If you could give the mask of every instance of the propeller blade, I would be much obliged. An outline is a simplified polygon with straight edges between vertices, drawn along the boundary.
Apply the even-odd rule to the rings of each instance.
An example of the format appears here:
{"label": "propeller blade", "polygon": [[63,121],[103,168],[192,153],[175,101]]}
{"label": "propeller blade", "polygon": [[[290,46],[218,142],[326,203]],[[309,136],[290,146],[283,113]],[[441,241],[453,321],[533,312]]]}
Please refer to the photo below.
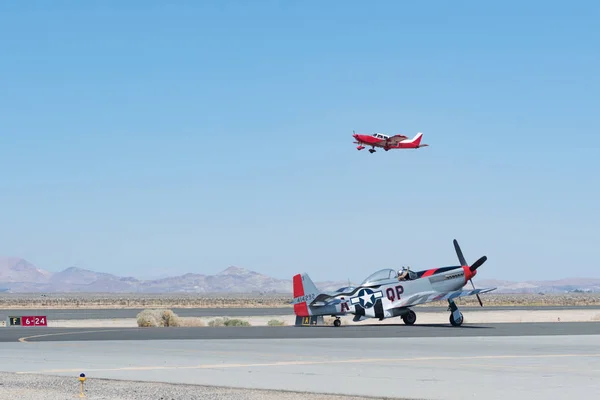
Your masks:
{"label": "propeller blade", "polygon": [[[478,300],[481,307],[483,307],[483,303],[479,295],[480,294],[476,294],[476,296]],[[472,280],[472,278],[470,281],[473,287],[473,289],[476,289],[474,284]]]}
{"label": "propeller blade", "polygon": [[480,294],[476,294],[476,296],[478,300],[481,307],[483,307],[483,304],[481,299],[479,295]]}
{"label": "propeller blade", "polygon": [[465,266],[468,265],[464,257],[460,247],[456,239],[455,238],[453,242],[454,244],[455,250],[457,254],[459,261],[461,264],[461,266]]}
{"label": "propeller blade", "polygon": [[470,266],[470,270],[473,272],[479,268],[486,260],[487,262],[487,256],[483,256]]}
{"label": "propeller blade", "polygon": [[[452,242],[454,243],[455,250],[461,266],[468,266],[461,249],[456,239]],[[477,270],[487,259],[487,257],[483,256],[470,266],[470,271],[473,272]],[[476,296],[481,307],[483,307],[483,303],[478,293]],[[470,281],[475,290],[475,286],[471,278]]]}

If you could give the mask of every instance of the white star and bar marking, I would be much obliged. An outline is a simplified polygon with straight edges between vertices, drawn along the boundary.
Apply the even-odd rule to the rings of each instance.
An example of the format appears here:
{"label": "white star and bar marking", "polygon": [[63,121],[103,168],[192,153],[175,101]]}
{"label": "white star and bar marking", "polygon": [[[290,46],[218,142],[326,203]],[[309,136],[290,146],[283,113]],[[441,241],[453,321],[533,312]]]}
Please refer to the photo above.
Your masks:
{"label": "white star and bar marking", "polygon": [[359,303],[364,308],[368,308],[372,307],[377,299],[383,297],[382,291],[373,292],[371,289],[365,288],[359,291],[356,297],[351,298],[351,304]]}

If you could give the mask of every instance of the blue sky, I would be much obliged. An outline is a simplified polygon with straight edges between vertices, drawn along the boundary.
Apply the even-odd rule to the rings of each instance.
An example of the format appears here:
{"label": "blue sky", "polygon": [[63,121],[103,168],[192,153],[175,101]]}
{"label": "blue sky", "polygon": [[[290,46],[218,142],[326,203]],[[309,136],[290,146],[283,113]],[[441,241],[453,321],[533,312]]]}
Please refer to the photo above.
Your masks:
{"label": "blue sky", "polygon": [[[40,1],[3,3],[0,13],[0,255],[22,257],[53,272],[72,266],[142,278],[191,272],[216,273],[233,264],[284,279],[305,271],[315,279],[362,279],[376,269],[406,265],[421,269],[457,263],[451,240],[457,237],[469,262],[485,254],[489,258],[476,279],[551,279],[573,276],[598,277],[600,137],[599,2],[470,2],[240,1],[121,2]],[[422,130],[428,147],[415,151],[357,152],[351,132],[413,135]]]}

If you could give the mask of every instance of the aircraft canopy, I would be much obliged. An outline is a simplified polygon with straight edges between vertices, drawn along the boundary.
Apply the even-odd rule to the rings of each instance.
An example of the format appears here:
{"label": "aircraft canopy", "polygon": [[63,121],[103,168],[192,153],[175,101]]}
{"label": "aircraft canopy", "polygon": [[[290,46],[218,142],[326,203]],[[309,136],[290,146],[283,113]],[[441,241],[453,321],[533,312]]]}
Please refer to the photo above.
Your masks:
{"label": "aircraft canopy", "polygon": [[361,286],[365,286],[369,285],[376,284],[382,281],[387,281],[392,279],[396,279],[398,272],[393,269],[382,269],[375,272],[366,278],[361,284]]}
{"label": "aircraft canopy", "polygon": [[389,137],[390,136],[379,133],[376,133],[372,135],[374,136],[373,137],[380,139],[388,139]]}

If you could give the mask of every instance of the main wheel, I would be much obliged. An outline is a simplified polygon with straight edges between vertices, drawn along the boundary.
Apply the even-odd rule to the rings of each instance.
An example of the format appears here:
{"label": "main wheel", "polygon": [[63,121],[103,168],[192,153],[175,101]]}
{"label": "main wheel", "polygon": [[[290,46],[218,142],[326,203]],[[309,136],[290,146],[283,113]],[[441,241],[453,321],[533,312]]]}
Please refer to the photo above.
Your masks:
{"label": "main wheel", "polygon": [[334,320],[334,326],[337,327],[341,326],[341,321],[339,319],[335,319],[337,320]]}
{"label": "main wheel", "polygon": [[403,320],[406,325],[413,325],[416,321],[417,317],[415,312],[411,310],[409,310],[409,312],[403,316],[402,317]]}
{"label": "main wheel", "polygon": [[458,320],[455,320],[452,312],[449,319],[452,326],[461,326],[464,320],[462,313],[460,313],[460,316]]}

